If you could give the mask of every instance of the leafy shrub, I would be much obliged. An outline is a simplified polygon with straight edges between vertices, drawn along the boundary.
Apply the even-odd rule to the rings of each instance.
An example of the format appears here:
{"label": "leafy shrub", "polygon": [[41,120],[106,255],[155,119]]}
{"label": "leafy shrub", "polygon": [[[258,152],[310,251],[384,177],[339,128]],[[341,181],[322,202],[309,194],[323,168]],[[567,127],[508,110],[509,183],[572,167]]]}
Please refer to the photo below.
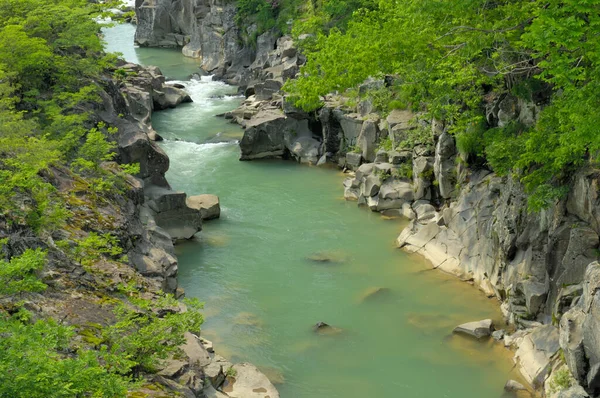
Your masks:
{"label": "leafy shrub", "polygon": [[568,388],[572,386],[573,381],[574,381],[568,368],[564,367],[554,373],[553,374],[551,380],[549,384],[549,391],[553,394]]}
{"label": "leafy shrub", "polygon": [[[347,21],[347,25],[329,29],[317,27],[326,24],[328,12],[316,6],[309,13],[306,29],[312,29],[316,35],[311,45],[306,47],[308,62],[302,67],[299,79],[287,82],[284,87],[297,106],[310,110],[319,109],[325,94],[355,87],[370,76],[395,75],[398,84],[394,107],[404,105],[422,111],[445,122],[456,136],[459,147],[464,154],[479,161],[482,155],[490,154],[489,164],[504,173],[517,170],[528,193],[532,211],[549,205],[563,194],[573,172],[584,165],[597,162],[600,151],[600,137],[596,131],[600,121],[600,114],[597,110],[600,97],[600,42],[597,38],[597,27],[600,22],[597,4],[571,0],[547,3],[523,0],[504,2],[448,2],[442,8],[437,0],[409,0],[400,2],[362,2]],[[471,128],[482,124],[484,93],[509,90],[522,99],[533,100],[542,92],[547,93],[551,86],[555,93],[541,113],[537,125],[530,131],[519,136],[520,148],[517,155],[508,156],[516,146],[499,132],[489,133],[502,141],[485,150],[483,130]],[[333,2],[319,2],[336,8]],[[556,21],[566,21],[557,26]]]}
{"label": "leafy shrub", "polygon": [[28,317],[21,315],[11,317],[0,312],[0,376],[0,396],[18,398],[70,397],[87,396],[113,398],[125,396],[128,388],[132,385],[129,377],[117,373],[106,364],[107,352],[99,352],[83,349],[77,349],[73,344],[74,331],[71,327],[63,326],[52,320],[40,320],[34,323],[24,322],[20,320]]}
{"label": "leafy shrub", "polygon": [[411,164],[407,163],[402,163],[398,168],[393,171],[393,175],[398,178],[412,180],[413,176],[413,169]]}
{"label": "leafy shrub", "polygon": [[178,347],[185,342],[184,331],[199,332],[204,319],[198,310],[203,306],[197,299],[187,299],[185,302],[188,307],[187,311],[182,313],[174,311],[173,308],[178,308],[178,302],[170,295],[165,295],[159,300],[150,301],[132,297],[130,301],[134,306],[124,304],[117,307],[116,312],[118,322],[104,330],[103,339],[109,351],[119,358],[126,358],[125,368],[130,370],[136,377],[143,371],[155,371],[159,360],[179,351]]}
{"label": "leafy shrub", "polygon": [[385,138],[381,140],[380,139],[379,146],[378,148],[381,150],[388,151],[394,150],[393,149],[393,144],[391,139],[389,136]]}
{"label": "leafy shrub", "polygon": [[9,296],[25,292],[37,292],[45,290],[46,286],[43,282],[39,280],[37,274],[44,266],[46,262],[46,252],[39,249],[33,250],[28,248],[22,255],[14,257],[7,261],[0,259],[0,295]]}

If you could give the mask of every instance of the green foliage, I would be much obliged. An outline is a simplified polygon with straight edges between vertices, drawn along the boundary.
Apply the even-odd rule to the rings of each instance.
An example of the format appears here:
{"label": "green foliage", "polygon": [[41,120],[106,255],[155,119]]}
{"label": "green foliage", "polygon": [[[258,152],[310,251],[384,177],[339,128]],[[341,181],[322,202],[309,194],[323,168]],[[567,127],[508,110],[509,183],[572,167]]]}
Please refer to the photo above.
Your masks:
{"label": "green foliage", "polygon": [[71,243],[64,241],[57,242],[57,245],[67,253],[69,254],[71,258],[85,266],[89,266],[106,255],[114,258],[122,254],[123,250],[120,246],[117,238],[109,233],[102,234],[98,234],[94,232],[90,232],[87,237],[84,238]]}
{"label": "green foliage", "polygon": [[348,151],[352,153],[362,153],[362,149],[361,147],[357,145],[350,146]]}
{"label": "green foliage", "polygon": [[425,128],[420,126],[416,128],[406,131],[406,138],[399,143],[398,148],[401,149],[407,149],[411,150],[418,145],[422,145],[433,146],[434,142],[434,138],[431,129]]}
{"label": "green foliage", "polygon": [[503,176],[508,174],[513,168],[522,152],[523,146],[522,140],[525,127],[517,122],[513,122],[506,126],[490,129],[484,132],[485,157],[489,165],[498,175]]}
{"label": "green foliage", "polygon": [[393,148],[393,144],[391,139],[389,136],[385,138],[381,140],[380,140],[378,149],[381,150],[387,151],[391,151],[395,148]]}
{"label": "green foliage", "polygon": [[393,170],[392,175],[398,178],[412,180],[413,176],[413,171],[412,164],[408,163],[402,163],[397,169]]}
{"label": "green foliage", "polygon": [[228,370],[227,368],[226,376],[229,377],[236,377],[237,375],[237,370],[232,367],[231,366]]}
{"label": "green foliage", "polygon": [[574,380],[568,368],[564,367],[559,370],[553,373],[549,385],[549,389],[552,394],[556,393],[563,390],[567,389],[573,385]]}
{"label": "green foliage", "polygon": [[46,286],[43,282],[39,280],[37,273],[43,268],[46,262],[46,252],[39,249],[33,250],[28,248],[22,255],[11,258],[10,261],[0,260],[0,295],[9,296],[26,292],[37,292],[45,290]]}
{"label": "green foliage", "polygon": [[463,159],[467,161],[483,154],[484,148],[484,135],[485,127],[481,118],[473,119],[466,127],[460,131],[455,131],[456,146]]}
{"label": "green foliage", "polygon": [[99,128],[88,131],[89,110],[100,100],[97,83],[104,70],[114,62],[114,57],[101,54],[102,44],[98,36],[99,26],[93,21],[93,17],[102,14],[104,9],[115,5],[114,0],[98,6],[84,0],[4,0],[0,6],[0,126],[0,214],[11,224],[27,225],[39,233],[51,231],[61,227],[70,215],[65,207],[63,198],[50,179],[56,172],[72,162],[74,171],[86,178],[95,179],[90,186],[105,190],[118,184],[113,181],[106,183],[104,177],[109,174],[100,171],[100,162],[111,158],[112,145],[99,132],[110,135],[110,129]]}
{"label": "green foliage", "polygon": [[237,0],[237,5],[238,9],[236,15],[236,22],[239,26],[248,25],[250,21],[254,21],[257,25],[257,34],[262,33],[276,26],[277,1],[259,0]]}
{"label": "green foliage", "polygon": [[136,175],[140,173],[140,164],[138,163],[134,163],[130,164],[121,164],[120,167],[123,172],[127,174],[134,175]]}
{"label": "green foliage", "polygon": [[0,313],[0,377],[0,397],[23,398],[42,398],[49,397],[64,398],[89,396],[110,398],[125,396],[128,388],[131,384],[129,377],[118,374],[108,366],[106,352],[98,352],[74,347],[72,340],[74,334],[73,329],[59,324],[52,320],[42,320],[32,323],[22,320],[27,318],[22,312],[10,318],[7,314]]}
{"label": "green foliage", "polygon": [[123,364],[136,376],[142,371],[154,371],[160,359],[164,359],[178,351],[178,346],[185,342],[184,334],[186,331],[199,332],[203,319],[199,311],[203,305],[193,298],[185,301],[188,308],[186,312],[179,313],[172,310],[178,307],[178,302],[170,295],[166,295],[159,300],[150,301],[131,297],[130,301],[133,306],[123,305],[117,307],[116,312],[118,319],[117,323],[105,329],[103,336],[104,341],[109,351],[117,357],[127,359],[127,363]]}
{"label": "green foliage", "polygon": [[[354,11],[363,8],[372,8],[376,6],[377,1],[373,0],[312,0],[296,6],[296,13],[292,29],[292,34],[296,37],[302,34],[321,34],[326,33],[334,28],[345,30],[352,17]],[[299,3],[298,1],[284,2],[290,9],[290,4]],[[310,43],[304,43],[305,46]]]}
{"label": "green foliage", "polygon": [[80,171],[85,171],[99,173],[100,171],[100,163],[104,161],[108,161],[114,158],[115,154],[112,150],[117,146],[112,142],[107,141],[104,134],[98,129],[94,128],[87,133],[85,143],[79,148],[77,153],[78,157],[73,161],[73,166]]}
{"label": "green foliage", "polygon": [[[548,1],[506,0],[491,2],[480,0],[445,2],[438,0],[408,0],[400,2],[353,2],[356,8],[346,22],[329,29],[321,7],[306,6],[304,20],[294,26],[294,34],[313,33],[316,37],[304,48],[308,59],[298,80],[288,82],[284,88],[296,105],[310,111],[319,108],[325,94],[355,87],[370,77],[394,76],[398,85],[381,94],[382,101],[375,106],[381,110],[406,107],[425,112],[445,122],[456,136],[459,148],[467,158],[480,160],[485,155],[488,164],[503,175],[512,171],[519,176],[530,196],[531,209],[538,209],[552,203],[562,195],[573,171],[587,164],[597,164],[600,151],[600,137],[596,131],[600,116],[597,111],[600,95],[600,1],[552,0]],[[536,94],[546,93],[551,88],[555,92],[549,105],[542,110],[537,125],[528,131],[494,131],[483,134],[487,127],[483,119],[482,95],[490,91],[509,92],[527,101],[535,101]]]}

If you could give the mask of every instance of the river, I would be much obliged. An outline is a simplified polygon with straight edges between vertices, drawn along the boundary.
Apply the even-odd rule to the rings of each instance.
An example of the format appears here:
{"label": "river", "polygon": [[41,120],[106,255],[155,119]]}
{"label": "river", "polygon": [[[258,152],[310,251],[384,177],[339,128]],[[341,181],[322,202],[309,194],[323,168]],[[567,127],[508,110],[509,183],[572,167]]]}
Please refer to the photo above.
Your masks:
{"label": "river", "polygon": [[[198,61],[185,58],[176,50],[133,48],[134,26],[120,25],[105,30],[106,50],[121,52],[128,61],[159,67],[167,77],[183,83],[195,102],[152,115],[154,128],[166,139],[160,144],[172,160],[167,177],[174,189],[193,195],[212,192],[221,198],[222,219],[207,222],[195,239],[177,246],[180,284],[188,295],[205,301],[203,335],[214,342],[216,351],[234,361],[251,361],[275,382],[283,398],[426,397],[473,398],[502,397],[504,382],[514,377],[510,352],[494,341],[479,342],[450,334],[455,325],[485,318],[501,321],[498,303],[458,279],[433,270],[422,259],[394,248],[394,241],[405,223],[387,219],[343,200],[342,175],[339,171],[298,165],[290,161],[240,162],[237,142],[243,131],[215,115],[235,108],[243,99],[235,95],[236,89],[208,78],[190,81],[188,77],[198,70]],[[313,332],[312,326],[321,320],[342,330],[325,336]],[[329,262],[313,261],[324,256],[334,259]],[[381,287],[379,294],[368,295]]]}

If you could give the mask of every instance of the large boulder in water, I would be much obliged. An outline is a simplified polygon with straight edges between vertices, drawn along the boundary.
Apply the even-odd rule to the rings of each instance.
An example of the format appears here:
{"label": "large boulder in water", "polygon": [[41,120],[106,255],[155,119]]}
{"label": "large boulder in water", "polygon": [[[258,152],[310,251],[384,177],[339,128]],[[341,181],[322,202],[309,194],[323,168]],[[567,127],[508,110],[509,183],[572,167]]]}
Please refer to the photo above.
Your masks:
{"label": "large boulder in water", "polygon": [[152,96],[155,110],[162,110],[170,108],[174,108],[178,105],[182,103],[192,102],[191,98],[183,89],[168,85],[163,85],[160,90],[153,90]]}
{"label": "large boulder in water", "polygon": [[218,196],[209,194],[199,195],[191,196],[186,199],[186,203],[189,208],[194,209],[199,211],[201,216],[202,220],[206,220],[215,219],[220,217],[220,204]]}
{"label": "large boulder in water", "polygon": [[202,228],[202,219],[199,211],[188,207],[186,200],[187,195],[183,192],[172,191],[166,188],[155,186],[147,186],[144,192],[148,199],[148,206],[152,212],[157,225],[163,229],[175,240],[192,238],[195,233],[199,232]]}
{"label": "large boulder in water", "polygon": [[286,116],[280,109],[266,109],[260,111],[247,122],[243,138],[240,142],[241,155],[240,160],[248,160],[281,157],[288,155],[300,162],[316,164],[321,154],[321,142],[314,138],[306,119],[299,120]]}
{"label": "large boulder in water", "polygon": [[460,333],[469,335],[478,338],[487,337],[491,335],[492,329],[492,319],[486,319],[479,321],[471,322],[459,325],[452,331],[455,333]]}

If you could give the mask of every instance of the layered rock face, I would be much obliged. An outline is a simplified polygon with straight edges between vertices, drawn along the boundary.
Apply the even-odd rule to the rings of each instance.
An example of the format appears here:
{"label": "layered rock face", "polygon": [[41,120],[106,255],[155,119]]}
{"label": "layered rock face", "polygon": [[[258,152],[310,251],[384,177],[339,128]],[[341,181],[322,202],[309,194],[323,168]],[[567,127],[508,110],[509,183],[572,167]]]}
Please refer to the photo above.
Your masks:
{"label": "layered rock face", "polygon": [[121,163],[140,163],[140,172],[136,178],[131,179],[132,191],[130,204],[121,206],[129,212],[123,224],[123,229],[127,229],[132,242],[128,257],[131,264],[144,276],[155,279],[164,291],[177,292],[177,260],[174,254],[173,240],[190,238],[201,229],[202,224],[200,211],[186,206],[186,193],[172,191],[165,177],[170,164],[166,153],[150,138],[158,136],[151,127],[151,115],[153,111],[176,106],[181,103],[191,101],[190,97],[181,89],[168,84],[159,69],[154,67],[144,68],[138,65],[122,63],[118,68],[124,72],[123,80],[119,82],[107,81],[101,95],[103,102],[101,109],[95,110],[98,120],[117,127],[117,161]]}
{"label": "layered rock face", "polygon": [[256,23],[240,29],[236,21],[237,10],[234,1],[220,0],[136,0],[137,27],[135,40],[140,46],[159,47],[181,47],[184,56],[201,59],[201,67],[203,71],[244,89],[248,88],[248,95],[256,93],[258,100],[268,99],[281,88],[286,79],[294,77],[305,60],[297,51],[290,37],[279,37],[273,29],[258,35]]}
{"label": "layered rock face", "polygon": [[[138,23],[135,38],[136,43],[141,46],[160,47],[181,47],[185,56],[201,59],[204,71],[234,81],[239,81],[239,74],[254,61],[256,52],[251,45],[244,45],[241,39],[240,31],[235,22],[236,8],[234,2],[222,0],[136,0],[136,13]],[[257,27],[250,27],[246,33],[249,37]]]}

